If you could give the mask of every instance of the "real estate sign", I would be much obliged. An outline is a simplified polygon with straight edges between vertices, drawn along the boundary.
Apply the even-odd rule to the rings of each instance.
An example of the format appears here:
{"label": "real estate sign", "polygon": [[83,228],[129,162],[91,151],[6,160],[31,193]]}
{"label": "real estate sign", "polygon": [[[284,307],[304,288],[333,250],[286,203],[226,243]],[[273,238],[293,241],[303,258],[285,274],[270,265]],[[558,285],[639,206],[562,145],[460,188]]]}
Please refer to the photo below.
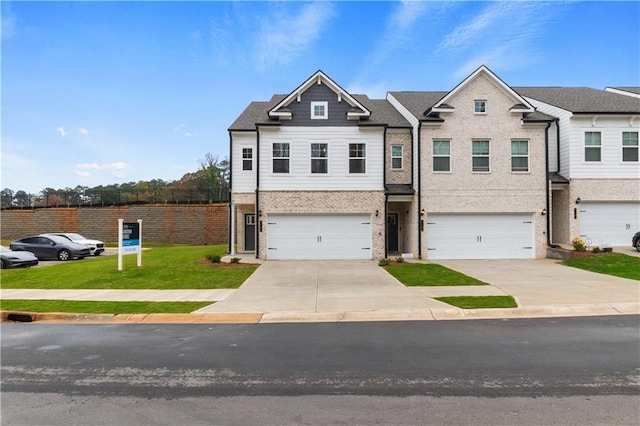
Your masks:
{"label": "real estate sign", "polygon": [[142,247],[142,220],[138,220],[137,222],[133,222],[125,223],[123,219],[118,219],[118,270],[122,271],[122,256],[126,254],[137,254],[138,258],[137,263],[138,268],[142,265],[141,261]]}

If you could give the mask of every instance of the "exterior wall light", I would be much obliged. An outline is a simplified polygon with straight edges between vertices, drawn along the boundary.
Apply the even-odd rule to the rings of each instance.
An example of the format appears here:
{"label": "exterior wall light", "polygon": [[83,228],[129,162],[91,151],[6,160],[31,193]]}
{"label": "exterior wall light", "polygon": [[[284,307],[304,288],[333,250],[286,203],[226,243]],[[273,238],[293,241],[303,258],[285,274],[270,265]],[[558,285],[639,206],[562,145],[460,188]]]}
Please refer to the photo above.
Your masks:
{"label": "exterior wall light", "polygon": [[258,210],[258,216],[261,217],[262,217],[262,210]]}
{"label": "exterior wall light", "polygon": [[542,209],[541,214],[543,216],[545,216],[547,213],[546,207],[545,209]]}
{"label": "exterior wall light", "polygon": [[376,210],[375,215],[377,217],[379,217],[379,210]]}
{"label": "exterior wall light", "polygon": [[579,205],[581,202],[581,200],[579,196],[575,201],[575,204]]}
{"label": "exterior wall light", "polygon": [[426,212],[424,208],[422,210],[421,208],[420,215],[423,216],[424,216]]}

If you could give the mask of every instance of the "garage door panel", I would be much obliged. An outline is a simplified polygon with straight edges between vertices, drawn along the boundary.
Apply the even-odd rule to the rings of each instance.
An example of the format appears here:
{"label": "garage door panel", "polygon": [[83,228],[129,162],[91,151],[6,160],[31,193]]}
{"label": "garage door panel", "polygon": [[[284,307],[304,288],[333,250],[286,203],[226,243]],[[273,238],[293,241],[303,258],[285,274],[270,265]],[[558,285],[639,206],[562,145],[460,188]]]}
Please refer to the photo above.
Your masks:
{"label": "garage door panel", "polygon": [[533,222],[530,214],[469,215],[461,214],[430,214],[427,221],[427,256],[432,259],[487,259],[510,258],[531,258],[535,256],[535,251],[533,247]]}
{"label": "garage door panel", "polygon": [[634,233],[640,230],[640,203],[599,203],[583,202],[580,206],[580,235],[590,246],[613,245],[630,245]]}
{"label": "garage door panel", "polygon": [[371,259],[371,221],[369,215],[276,215],[270,217],[268,222],[267,245],[267,259]]}

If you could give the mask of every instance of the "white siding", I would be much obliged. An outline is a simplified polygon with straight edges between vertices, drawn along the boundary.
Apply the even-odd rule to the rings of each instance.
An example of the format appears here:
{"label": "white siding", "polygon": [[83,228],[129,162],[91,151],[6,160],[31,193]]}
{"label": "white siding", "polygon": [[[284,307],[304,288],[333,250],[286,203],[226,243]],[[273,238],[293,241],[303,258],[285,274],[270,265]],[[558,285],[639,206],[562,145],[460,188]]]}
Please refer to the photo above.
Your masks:
{"label": "white siding", "polygon": [[[356,127],[281,127],[277,129],[260,130],[260,190],[382,190],[384,173],[384,145],[382,129],[360,129]],[[290,168],[288,174],[272,172],[272,143],[290,143]],[[311,143],[328,143],[328,174],[311,174]],[[349,174],[349,147],[350,143],[366,143],[366,174]]]}
{"label": "white siding", "polygon": [[[232,132],[232,192],[237,193],[255,192],[256,186],[257,150],[256,149],[256,132]],[[251,171],[247,171],[243,170],[243,148],[253,148],[253,167]]]}
{"label": "white siding", "polygon": [[[590,117],[572,117],[570,135],[572,141],[570,154],[572,173],[570,177],[574,179],[579,178],[640,178],[640,162],[622,162],[622,133],[626,131],[640,131],[640,124],[636,123],[632,126],[629,118],[618,118],[602,116],[596,119],[594,123]],[[585,132],[601,132],[601,162],[584,162],[584,136]]]}

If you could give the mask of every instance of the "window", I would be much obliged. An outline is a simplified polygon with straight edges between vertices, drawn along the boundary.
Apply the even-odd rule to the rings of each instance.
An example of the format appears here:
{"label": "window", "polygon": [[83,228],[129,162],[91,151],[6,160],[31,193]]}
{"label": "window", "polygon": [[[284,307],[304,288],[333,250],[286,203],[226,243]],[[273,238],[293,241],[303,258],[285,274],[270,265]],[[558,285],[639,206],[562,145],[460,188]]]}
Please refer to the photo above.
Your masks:
{"label": "window", "polygon": [[311,173],[322,173],[326,174],[328,171],[328,144],[324,143],[311,143]]}
{"label": "window", "polygon": [[487,101],[485,100],[475,100],[474,103],[474,113],[479,114],[485,114],[487,111],[486,106]]}
{"label": "window", "polygon": [[585,132],[585,161],[590,162],[597,162],[601,161],[601,132]]}
{"label": "window", "polygon": [[365,173],[366,169],[366,145],[361,143],[350,143],[349,146],[349,173]]}
{"label": "window", "polygon": [[451,172],[450,161],[450,140],[433,140],[433,172]]}
{"label": "window", "polygon": [[528,144],[528,140],[511,140],[511,172],[529,172]]}
{"label": "window", "polygon": [[403,167],[403,145],[391,145],[391,168],[395,170],[401,170]]}
{"label": "window", "polygon": [[242,159],[243,170],[248,170],[248,171],[252,170],[252,148],[243,148],[242,151],[242,155],[243,161]]}
{"label": "window", "polygon": [[273,143],[273,173],[289,173],[289,164],[290,150],[289,143]]}
{"label": "window", "polygon": [[622,145],[623,152],[622,153],[623,161],[638,162],[639,160],[639,145],[638,132],[623,132]]}
{"label": "window", "polygon": [[490,172],[490,144],[489,140],[473,140],[472,143],[472,170],[475,172]]}
{"label": "window", "polygon": [[311,102],[311,119],[328,119],[328,102],[324,101],[322,102]]}

